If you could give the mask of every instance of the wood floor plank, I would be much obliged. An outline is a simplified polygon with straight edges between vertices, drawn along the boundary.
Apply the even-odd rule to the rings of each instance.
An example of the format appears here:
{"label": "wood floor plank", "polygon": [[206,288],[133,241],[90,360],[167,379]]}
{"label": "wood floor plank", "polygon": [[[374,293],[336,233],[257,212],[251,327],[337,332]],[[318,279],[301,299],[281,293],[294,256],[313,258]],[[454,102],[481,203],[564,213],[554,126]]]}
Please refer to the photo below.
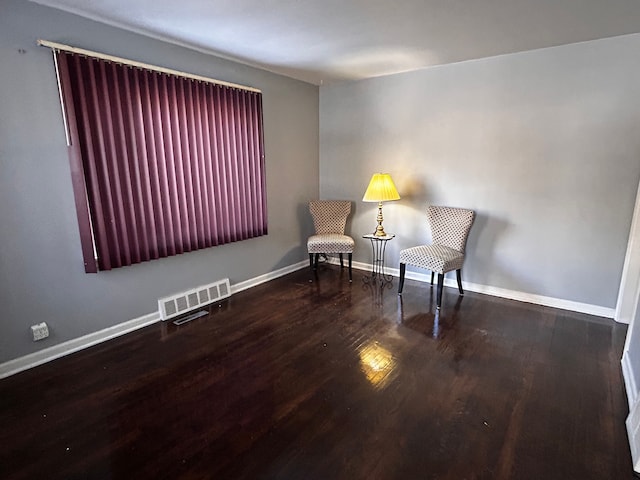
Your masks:
{"label": "wood floor plank", "polygon": [[435,292],[429,286],[408,280],[401,298],[393,287],[381,289],[362,284],[362,272],[355,271],[353,284],[339,268],[322,264],[314,281],[306,269],[232,296],[209,310],[211,314],[178,327],[168,323],[157,324],[0,381],[0,477],[13,479],[68,478],[358,479],[634,479],[624,425],[627,412],[620,363],[626,327],[605,319],[471,293],[459,296],[456,289],[445,288],[442,310],[435,311]]}

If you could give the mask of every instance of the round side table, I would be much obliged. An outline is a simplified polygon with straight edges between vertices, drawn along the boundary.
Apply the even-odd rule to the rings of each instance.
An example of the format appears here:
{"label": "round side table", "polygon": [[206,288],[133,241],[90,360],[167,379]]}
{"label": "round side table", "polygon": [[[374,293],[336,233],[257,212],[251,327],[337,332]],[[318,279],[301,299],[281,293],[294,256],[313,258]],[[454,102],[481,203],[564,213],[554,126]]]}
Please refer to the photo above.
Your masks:
{"label": "round side table", "polygon": [[384,285],[392,282],[393,276],[391,275],[385,275],[384,267],[385,265],[385,256],[386,244],[395,237],[395,234],[387,234],[383,236],[377,236],[373,234],[367,234],[362,237],[370,240],[372,248],[372,254],[373,258],[371,275],[363,277],[363,281],[366,283],[372,283],[379,281],[381,285]]}

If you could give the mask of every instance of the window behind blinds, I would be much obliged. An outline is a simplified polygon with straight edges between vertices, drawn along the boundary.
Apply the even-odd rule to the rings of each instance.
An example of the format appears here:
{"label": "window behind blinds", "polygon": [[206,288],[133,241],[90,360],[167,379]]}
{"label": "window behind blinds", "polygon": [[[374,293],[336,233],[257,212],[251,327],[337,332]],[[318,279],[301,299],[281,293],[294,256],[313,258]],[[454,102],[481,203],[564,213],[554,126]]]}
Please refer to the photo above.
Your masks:
{"label": "window behind blinds", "polygon": [[56,51],[63,101],[67,115],[71,140],[70,159],[86,272],[96,272],[267,234],[267,222],[261,93],[191,79],[62,51]]}

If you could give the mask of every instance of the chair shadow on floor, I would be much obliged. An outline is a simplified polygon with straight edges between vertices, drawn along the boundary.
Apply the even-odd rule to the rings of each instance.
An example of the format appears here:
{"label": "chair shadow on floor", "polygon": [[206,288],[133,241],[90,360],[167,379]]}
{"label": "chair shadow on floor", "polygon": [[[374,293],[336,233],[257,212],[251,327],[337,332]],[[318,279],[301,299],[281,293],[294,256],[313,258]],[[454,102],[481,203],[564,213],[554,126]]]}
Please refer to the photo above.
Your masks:
{"label": "chair shadow on floor", "polygon": [[437,309],[434,288],[429,288],[428,303],[428,310],[410,315],[405,315],[404,301],[403,296],[397,296],[398,306],[398,323],[403,325],[430,338],[437,339],[441,338],[446,331],[455,328],[458,315],[464,296],[458,296],[455,303],[451,309],[447,309],[443,315],[442,309]]}

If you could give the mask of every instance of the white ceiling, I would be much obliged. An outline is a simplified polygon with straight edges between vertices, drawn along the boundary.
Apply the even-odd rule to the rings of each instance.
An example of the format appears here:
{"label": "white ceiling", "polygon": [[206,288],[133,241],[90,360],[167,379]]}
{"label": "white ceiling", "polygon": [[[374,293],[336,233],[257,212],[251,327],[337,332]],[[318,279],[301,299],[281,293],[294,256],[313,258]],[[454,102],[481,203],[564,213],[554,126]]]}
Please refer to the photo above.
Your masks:
{"label": "white ceiling", "polygon": [[38,3],[70,12],[108,24],[186,46],[316,84],[373,77],[443,64],[614,36],[640,32],[640,0],[261,0],[31,0]]}

